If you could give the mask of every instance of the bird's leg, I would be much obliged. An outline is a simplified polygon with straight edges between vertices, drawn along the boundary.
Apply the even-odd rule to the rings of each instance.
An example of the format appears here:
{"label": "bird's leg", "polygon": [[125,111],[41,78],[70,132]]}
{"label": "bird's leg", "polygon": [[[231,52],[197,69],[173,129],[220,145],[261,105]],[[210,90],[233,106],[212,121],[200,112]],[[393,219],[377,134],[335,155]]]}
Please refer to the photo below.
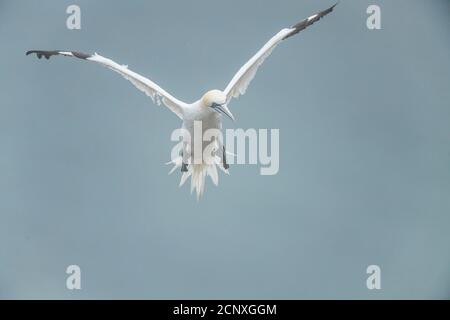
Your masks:
{"label": "bird's leg", "polygon": [[181,152],[182,159],[181,172],[187,172],[188,170],[188,153],[185,146]]}
{"label": "bird's leg", "polygon": [[229,167],[228,163],[227,165],[226,156],[226,150],[224,145],[222,148],[222,157],[223,167],[226,171]]}
{"label": "bird's leg", "polygon": [[223,145],[222,141],[218,141],[218,148],[217,153],[219,157],[221,160],[223,168],[226,170],[230,167],[229,166],[226,159],[226,150],[224,144]]}

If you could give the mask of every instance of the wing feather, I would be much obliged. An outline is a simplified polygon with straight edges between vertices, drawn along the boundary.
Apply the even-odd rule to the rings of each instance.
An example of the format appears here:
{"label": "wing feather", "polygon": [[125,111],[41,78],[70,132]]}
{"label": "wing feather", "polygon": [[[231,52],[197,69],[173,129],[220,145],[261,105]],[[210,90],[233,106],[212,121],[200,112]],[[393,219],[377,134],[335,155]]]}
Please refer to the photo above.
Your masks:
{"label": "wing feather", "polygon": [[232,98],[237,98],[242,95],[244,95],[250,83],[255,76],[259,68],[280,42],[298,33],[322,18],[324,16],[332,12],[337,3],[335,5],[327,9],[309,17],[301,21],[289,28],[282,29],[263,46],[247,63],[242,66],[229,83],[224,91],[227,96],[228,102]]}
{"label": "wing feather", "polygon": [[89,61],[96,62],[122,75],[125,79],[129,81],[138,89],[143,92],[148,96],[158,105],[164,104],[169,109],[177,115],[181,120],[183,117],[183,112],[187,105],[187,104],[177,99],[149,79],[139,74],[128,69],[128,66],[119,64],[110,59],[104,57],[96,53],[92,55],[74,51],[55,51],[31,50],[26,53],[27,55],[32,54],[36,54],[39,59],[43,57],[47,59],[54,55],[59,55],[73,57]]}

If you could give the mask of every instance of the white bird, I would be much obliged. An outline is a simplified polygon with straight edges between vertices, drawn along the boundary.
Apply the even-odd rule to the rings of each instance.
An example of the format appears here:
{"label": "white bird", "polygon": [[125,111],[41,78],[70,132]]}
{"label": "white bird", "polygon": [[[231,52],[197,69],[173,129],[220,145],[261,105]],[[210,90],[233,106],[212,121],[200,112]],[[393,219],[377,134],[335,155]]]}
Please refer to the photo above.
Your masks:
{"label": "white bird", "polygon": [[[209,129],[221,129],[221,116],[226,115],[234,121],[234,117],[228,108],[228,104],[232,98],[237,98],[245,93],[249,84],[254,77],[259,67],[280,42],[298,33],[331,12],[337,4],[331,7],[311,16],[288,28],[284,28],[274,36],[246,63],[237,72],[224,90],[212,90],[203,95],[201,99],[189,104],[176,98],[149,79],[128,69],[128,66],[121,65],[96,53],[92,54],[87,54],[75,51],[58,51],[32,50],[27,52],[26,55],[35,53],[39,59],[43,56],[47,59],[54,55],[68,56],[99,63],[122,75],[140,90],[152,98],[153,102],[159,105],[163,104],[173,112],[183,121],[182,128],[187,130],[194,138],[194,121],[201,121],[203,132]],[[228,165],[226,159],[226,151],[221,140],[215,139],[216,146],[211,155],[212,159],[204,159],[199,163],[195,163],[191,160],[196,156],[193,152],[195,141],[184,140],[182,152],[179,157],[169,162],[175,165],[170,174],[177,168],[181,167],[182,174],[180,186],[191,176],[191,192],[195,189],[198,198],[203,194],[205,182],[205,177],[209,175],[214,185],[218,184],[217,166],[228,174]],[[206,146],[202,143],[203,149]]]}

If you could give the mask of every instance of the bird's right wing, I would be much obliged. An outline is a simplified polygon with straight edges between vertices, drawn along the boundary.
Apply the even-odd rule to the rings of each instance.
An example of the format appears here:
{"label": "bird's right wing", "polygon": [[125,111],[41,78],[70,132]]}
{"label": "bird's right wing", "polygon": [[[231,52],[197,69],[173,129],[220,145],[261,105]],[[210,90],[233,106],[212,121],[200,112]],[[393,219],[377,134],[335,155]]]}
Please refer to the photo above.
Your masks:
{"label": "bird's right wing", "polygon": [[331,7],[307,18],[301,21],[289,28],[285,28],[280,31],[267,42],[247,63],[243,65],[239,71],[234,76],[224,91],[227,96],[227,101],[231,100],[231,98],[237,98],[245,93],[250,83],[256,74],[259,67],[263,64],[264,60],[268,57],[279,43],[288,38],[298,33],[331,12],[332,12],[337,3]]}
{"label": "bird's right wing", "polygon": [[128,69],[128,66],[124,65],[120,65],[112,60],[104,57],[96,53],[92,55],[73,51],[53,51],[31,50],[26,53],[27,55],[35,53],[39,59],[43,56],[47,59],[54,55],[59,55],[73,57],[98,63],[109,68],[114,71],[122,75],[125,79],[129,80],[132,84],[148,96],[152,98],[153,102],[159,105],[162,103],[172,111],[181,119],[183,118],[183,111],[187,106],[187,104],[177,99],[171,95],[152,81]]}

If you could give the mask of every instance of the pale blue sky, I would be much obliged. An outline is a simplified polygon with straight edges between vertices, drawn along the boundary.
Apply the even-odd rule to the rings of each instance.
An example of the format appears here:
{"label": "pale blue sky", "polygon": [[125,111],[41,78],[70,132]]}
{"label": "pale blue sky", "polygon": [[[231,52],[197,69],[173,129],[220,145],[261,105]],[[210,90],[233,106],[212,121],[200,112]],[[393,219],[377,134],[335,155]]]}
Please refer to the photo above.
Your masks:
{"label": "pale blue sky", "polygon": [[[170,133],[181,124],[177,118],[165,109],[154,106],[148,98],[116,74],[95,65],[63,58],[41,61],[24,55],[28,49],[70,49],[103,54],[153,79],[176,96],[189,102],[197,99],[209,88],[224,88],[236,70],[277,31],[333,4],[328,0],[286,1],[195,0],[191,1],[75,1],[82,9],[82,30],[72,31],[65,28],[66,8],[74,1],[0,1],[0,95],[0,298],[8,298],[348,298],[450,298],[450,60],[450,2],[441,0],[341,1],[334,13],[277,48],[258,73],[245,96],[229,105],[238,121],[225,123],[225,127],[280,129],[280,174],[262,177],[257,166],[232,166],[230,176],[221,176],[218,189],[208,182],[205,197],[198,203],[187,187],[178,189],[179,174],[167,176],[171,148]],[[70,292],[65,287],[65,268],[74,263],[82,268],[82,291]],[[378,264],[382,270],[382,291],[368,291],[365,286],[367,265]],[[370,31],[366,28],[366,7],[377,2],[382,8],[382,30]]]}

